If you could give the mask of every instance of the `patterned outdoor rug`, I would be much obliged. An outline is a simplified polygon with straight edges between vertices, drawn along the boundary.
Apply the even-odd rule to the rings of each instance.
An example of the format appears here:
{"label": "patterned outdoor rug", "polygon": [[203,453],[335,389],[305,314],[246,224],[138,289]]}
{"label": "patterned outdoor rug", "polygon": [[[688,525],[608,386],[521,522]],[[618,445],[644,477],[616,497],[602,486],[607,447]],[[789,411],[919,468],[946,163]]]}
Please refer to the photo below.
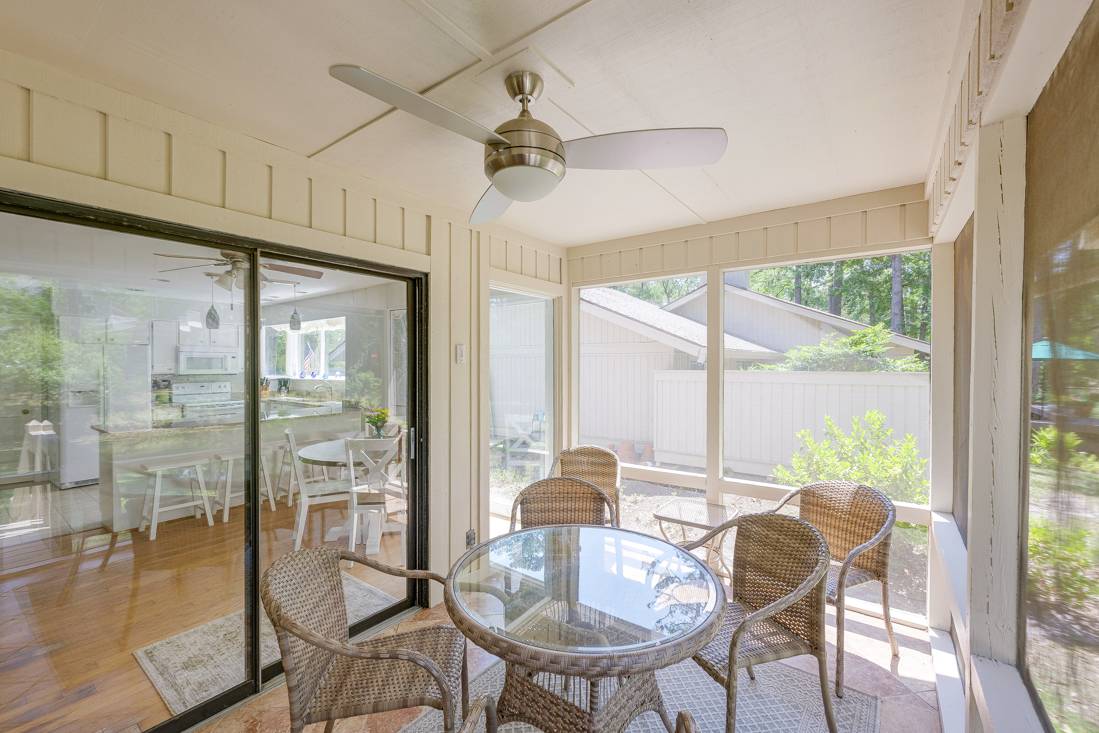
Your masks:
{"label": "patterned outdoor rug", "polygon": [[[745,671],[740,672],[737,703],[737,733],[774,733],[778,732],[815,733],[826,730],[818,677],[781,663],[772,663],[756,667],[757,680],[751,683]],[[701,731],[725,731],[725,691],[690,659],[658,672],[657,676],[667,708],[673,719],[679,710],[690,710]],[[843,733],[877,733],[879,726],[878,699],[847,687],[844,699],[832,698],[839,731]],[[497,698],[504,682],[504,664],[498,663],[471,681],[470,699],[488,693]],[[442,714],[437,710],[429,709],[404,729],[404,733],[436,733],[442,729]],[[631,733],[667,733],[655,711],[637,717],[627,730]],[[530,725],[512,723],[499,728],[506,733],[536,731]]]}
{"label": "patterned outdoor rug", "polygon": [[[174,716],[245,680],[243,609],[134,651],[137,661]],[[347,573],[341,573],[349,619],[362,619],[395,603],[398,599]],[[260,607],[260,630],[261,658],[264,665],[279,660],[280,654],[274,631],[265,613]]]}

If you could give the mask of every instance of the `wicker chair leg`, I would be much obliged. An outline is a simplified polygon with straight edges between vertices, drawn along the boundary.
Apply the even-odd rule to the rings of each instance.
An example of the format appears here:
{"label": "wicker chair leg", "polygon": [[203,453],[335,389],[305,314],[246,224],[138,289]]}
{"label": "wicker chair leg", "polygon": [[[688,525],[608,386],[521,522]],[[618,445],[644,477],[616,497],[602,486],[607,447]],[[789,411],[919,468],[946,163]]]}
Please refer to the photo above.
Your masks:
{"label": "wicker chair leg", "polygon": [[662,701],[657,711],[666,730],[670,733],[675,733],[675,725]]}
{"label": "wicker chair leg", "polygon": [[737,684],[738,671],[735,665],[736,659],[730,659],[726,683],[727,695],[727,709],[725,729],[726,733],[735,733],[736,721],[736,706]]}
{"label": "wicker chair leg", "polygon": [[837,729],[829,687],[827,673],[827,652],[825,648],[821,648],[817,655],[819,676],[826,721],[829,733],[837,733]]}
{"label": "wicker chair leg", "polygon": [[749,677],[754,682],[756,679],[753,666],[750,662],[747,665],[747,670]]}
{"label": "wicker chair leg", "polygon": [[893,657],[899,657],[899,647],[895,635],[891,615],[889,600],[889,582],[885,580],[882,584],[882,612],[884,624],[886,629]]}
{"label": "wicker chair leg", "polygon": [[840,588],[837,592],[836,604],[836,677],[835,684],[836,696],[841,698],[845,695],[843,686],[844,672],[845,601],[844,589]]}
{"label": "wicker chair leg", "polygon": [[324,733],[333,733],[336,720],[332,719],[327,721],[325,725]]}
{"label": "wicker chair leg", "polygon": [[[468,659],[468,642],[463,643],[463,653],[461,673],[462,715],[463,722],[468,717],[469,711],[469,682]],[[491,712],[492,717],[495,717],[495,707]]]}

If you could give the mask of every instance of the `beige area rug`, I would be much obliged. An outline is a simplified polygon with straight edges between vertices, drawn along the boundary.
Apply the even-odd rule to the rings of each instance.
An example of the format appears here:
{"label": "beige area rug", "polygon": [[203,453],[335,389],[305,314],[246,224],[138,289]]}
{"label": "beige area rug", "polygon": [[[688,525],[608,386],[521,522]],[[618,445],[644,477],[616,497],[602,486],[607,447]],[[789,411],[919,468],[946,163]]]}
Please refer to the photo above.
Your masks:
{"label": "beige area rug", "polygon": [[[769,663],[756,668],[757,681],[750,681],[745,671],[741,670],[738,687],[736,730],[740,733],[815,733],[827,730],[817,676],[781,663]],[[668,710],[673,719],[679,710],[690,710],[701,731],[725,731],[725,690],[690,659],[657,672],[658,681]],[[879,729],[878,699],[848,687],[844,698],[832,698],[838,729],[843,733],[877,733]],[[504,664],[498,663],[470,682],[471,701],[483,693],[498,697],[504,681]],[[404,729],[404,733],[436,733],[442,729],[442,714],[437,710],[429,709]],[[636,718],[628,729],[629,733],[666,733],[658,715],[649,711]],[[538,730],[523,723],[510,723],[499,728],[504,733],[525,733]],[[483,732],[483,723],[476,729]]]}
{"label": "beige area rug", "polygon": [[[133,651],[135,658],[173,715],[177,715],[245,680],[243,609]],[[348,616],[353,621],[365,618],[395,603],[399,600],[366,582],[342,572],[342,578]],[[280,655],[274,631],[265,613],[260,607],[260,639],[262,664],[266,665],[278,660]]]}

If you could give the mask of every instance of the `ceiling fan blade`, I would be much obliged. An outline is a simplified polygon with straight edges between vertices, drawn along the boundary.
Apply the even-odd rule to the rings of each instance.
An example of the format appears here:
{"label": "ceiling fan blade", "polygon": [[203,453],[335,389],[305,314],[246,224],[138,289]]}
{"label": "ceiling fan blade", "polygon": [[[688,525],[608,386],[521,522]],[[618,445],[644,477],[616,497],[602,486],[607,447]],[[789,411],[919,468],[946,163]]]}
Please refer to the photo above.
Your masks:
{"label": "ceiling fan blade", "polygon": [[469,224],[475,226],[495,219],[503,214],[513,201],[497,190],[494,186],[490,185],[476,205],[469,219]]}
{"label": "ceiling fan blade", "polygon": [[331,76],[369,95],[422,119],[483,144],[509,144],[507,139],[476,122],[415,92],[359,66],[341,64],[330,67]]}
{"label": "ceiling fan blade", "polygon": [[186,270],[207,267],[211,265],[205,264],[195,264],[197,265],[184,266],[173,268],[158,270],[159,273],[163,273],[177,271]]}
{"label": "ceiling fan blade", "polygon": [[564,143],[567,168],[606,169],[648,169],[699,166],[716,163],[725,152],[728,140],[725,130],[721,128],[666,128],[612,133],[571,140]]}
{"label": "ceiling fan blade", "polygon": [[263,263],[263,267],[267,269],[314,279],[320,279],[324,273],[320,271],[307,268],[281,264],[267,263]]}
{"label": "ceiling fan blade", "polygon": [[168,258],[183,259],[202,260],[212,262],[223,262],[226,260],[222,257],[193,256],[174,254],[158,253],[154,253],[156,256]]}

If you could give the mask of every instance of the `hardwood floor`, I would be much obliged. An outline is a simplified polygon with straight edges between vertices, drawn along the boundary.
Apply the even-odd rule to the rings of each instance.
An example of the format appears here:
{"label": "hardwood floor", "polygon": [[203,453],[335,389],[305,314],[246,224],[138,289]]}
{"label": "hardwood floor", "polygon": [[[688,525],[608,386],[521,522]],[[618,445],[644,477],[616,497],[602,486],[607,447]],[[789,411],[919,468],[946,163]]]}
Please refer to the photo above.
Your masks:
{"label": "hardwood floor", "polygon": [[[169,711],[133,656],[134,650],[242,609],[244,574],[244,507],[233,507],[229,523],[222,523],[218,512],[213,528],[191,516],[160,524],[155,542],[135,530],[112,534],[101,528],[77,529],[65,517],[66,490],[49,502],[53,535],[17,543],[8,538],[0,546],[0,731],[120,731],[145,729],[170,717]],[[294,510],[280,500],[274,513],[265,501],[261,513],[261,568],[292,549]],[[334,546],[345,546],[347,536],[335,532],[345,521],[346,505],[335,503],[310,508],[305,546],[317,546],[326,535]],[[405,597],[405,581],[357,565],[347,571],[396,597]],[[404,565],[404,551],[397,533],[387,533],[377,560]]]}

